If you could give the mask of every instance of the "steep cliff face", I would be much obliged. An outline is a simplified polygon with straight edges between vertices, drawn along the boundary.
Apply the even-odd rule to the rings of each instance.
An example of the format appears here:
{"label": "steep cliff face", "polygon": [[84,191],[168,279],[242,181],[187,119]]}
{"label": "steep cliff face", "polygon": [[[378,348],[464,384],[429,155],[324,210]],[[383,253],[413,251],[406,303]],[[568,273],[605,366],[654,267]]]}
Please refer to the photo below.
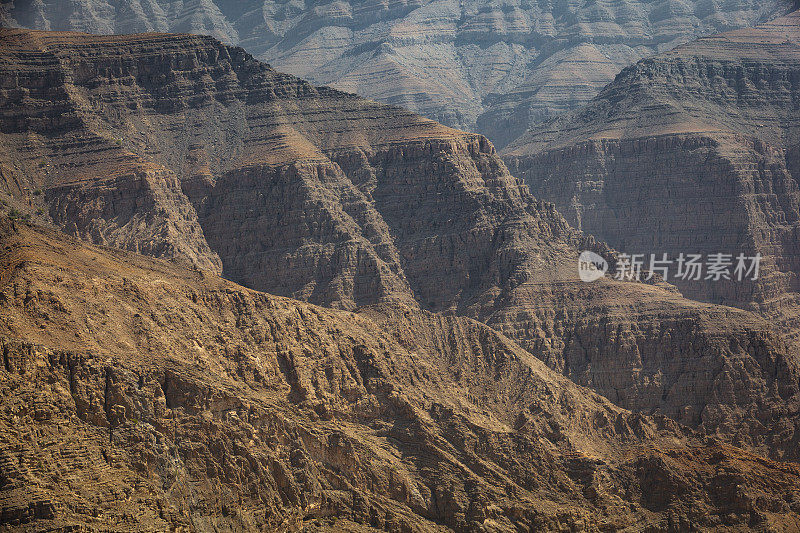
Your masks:
{"label": "steep cliff face", "polygon": [[[94,95],[91,102],[82,87],[98,84],[98,68],[111,78],[115,76],[110,65],[97,64],[91,70],[75,56],[75,69],[61,56],[46,49],[46,45],[33,35],[3,33],[3,51],[0,68],[0,130],[4,140],[2,148],[4,188],[31,203],[33,192],[47,191],[45,198],[50,217],[68,231],[96,242],[166,257],[189,258],[200,267],[218,271],[221,267],[219,257],[209,249],[193,208],[180,191],[180,184],[174,172],[139,156],[122,146],[121,133],[104,127],[101,115],[103,95]],[[117,80],[122,86],[127,80]],[[102,53],[102,47],[94,52]]]}
{"label": "steep cliff face", "polygon": [[[328,159],[322,149],[348,148],[357,152],[363,147],[442,140],[442,149],[459,150],[462,134],[416,116],[327,89],[317,89],[293,77],[278,74],[241,51],[202,37],[89,38],[73,35],[6,32],[4,136],[8,141],[7,168],[31,180],[27,189],[44,188],[49,215],[66,230],[98,242],[158,255],[188,258],[201,268],[219,268],[221,257],[232,278],[273,292],[310,297],[322,303],[352,305],[384,295],[409,292],[380,220],[357,187]],[[42,91],[57,91],[55,99],[36,90],[43,77],[52,81]],[[250,192],[257,196],[245,198],[258,212],[243,207],[236,195]],[[282,205],[283,212],[262,209],[288,198],[296,202]],[[267,243],[229,239],[248,234]],[[244,191],[249,181],[256,181],[260,190]],[[326,273],[324,263],[337,263]],[[206,239],[215,246],[210,252]]]}
{"label": "steep cliff face", "polygon": [[392,3],[371,1],[282,2],[265,0],[188,2],[171,0],[137,1],[80,0],[67,3],[47,0],[35,2],[5,2],[0,8],[5,24],[43,30],[74,30],[92,33],[185,32],[211,35],[231,44],[237,44],[283,71],[415,111],[450,126],[480,131],[501,147],[524,132],[532,124],[591,100],[625,66],[703,35],[749,26],[790,11],[792,0],[719,2],[689,1],[564,2],[504,0],[500,1],[404,0]]}
{"label": "steep cliff face", "polygon": [[[594,249],[614,261],[614,252],[571,228],[551,204],[535,200],[523,184],[510,175],[489,142],[481,136],[455,131],[409,113],[281,75],[242,52],[205,37],[149,35],[123,37],[8,31],[4,35],[3,167],[9,184],[30,182],[10,190],[20,202],[38,205],[64,230],[96,242],[190,262],[204,270],[202,259],[220,261],[224,276],[255,289],[348,310],[389,303],[474,318],[501,332],[554,368],[625,406],[650,413],[661,413],[772,457],[795,458],[798,373],[792,357],[757,316],[685,300],[669,286],[601,281],[589,285],[578,280],[575,261],[581,249]],[[51,75],[61,84],[47,89],[64,98],[49,99],[36,92],[36,81]],[[70,118],[46,135],[37,129],[44,117]],[[177,223],[191,224],[196,231],[181,230]],[[152,177],[162,176],[158,190]],[[53,106],[71,110],[60,115]]]}
{"label": "steep cliff face", "polygon": [[554,372],[506,338],[470,319],[437,316],[400,305],[374,307],[360,315],[317,307],[248,290],[214,276],[124,252],[85,245],[56,232],[4,222],[0,224],[0,348],[2,352],[0,419],[0,501],[3,525],[26,532],[50,528],[298,530],[359,531],[465,531],[491,526],[495,531],[589,529],[617,530],[643,523],[658,527],[793,528],[800,519],[800,470],[792,463],[775,463],[696,436],[665,417],[649,417],[624,411]]}
{"label": "steep cliff face", "polygon": [[572,224],[603,239],[616,248],[629,253],[667,253],[674,258],[681,253],[764,255],[758,282],[669,280],[691,297],[756,310],[779,322],[793,340],[800,334],[800,279],[800,196],[797,153],[800,145],[800,16],[796,13],[769,24],[700,40],[627,69],[586,108],[532,131],[506,151],[505,159],[515,173],[524,179],[538,196],[553,201]]}
{"label": "steep cliff face", "polygon": [[[523,186],[509,174],[485,138],[452,130],[407,112],[327,89],[317,89],[298,79],[278,73],[241,52],[207,38],[180,36],[93,37],[84,35],[6,31],[5,60],[8,84],[4,103],[6,166],[12,174],[28,178],[28,191],[41,186],[48,213],[65,230],[99,242],[153,253],[201,249],[207,241],[221,260],[227,277],[254,287],[323,304],[353,308],[389,297],[420,301],[435,310],[467,308],[488,291],[511,290],[530,251],[513,249],[543,245],[559,260],[549,275],[545,263],[536,267],[544,275],[557,278],[564,267],[574,279],[572,254],[580,237],[548,206],[534,201]],[[147,227],[136,225],[141,243],[108,239],[107,235],[125,237],[133,211],[151,220],[177,212],[200,226],[200,232],[162,233],[170,246],[148,247]],[[158,183],[170,193],[140,195],[140,176],[175,176]],[[37,95],[35,87],[41,77],[52,76],[65,102]],[[45,135],[38,131],[40,116],[73,115],[68,124]],[[182,254],[197,266],[208,268],[191,253]],[[92,150],[74,139],[92,141]],[[187,239],[201,234],[205,243]]]}

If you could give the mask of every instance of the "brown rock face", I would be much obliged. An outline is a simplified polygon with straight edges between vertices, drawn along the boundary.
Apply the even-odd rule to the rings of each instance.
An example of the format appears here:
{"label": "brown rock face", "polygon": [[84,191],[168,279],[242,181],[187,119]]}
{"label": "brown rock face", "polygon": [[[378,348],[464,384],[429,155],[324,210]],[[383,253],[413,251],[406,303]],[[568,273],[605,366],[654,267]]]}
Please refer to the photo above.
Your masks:
{"label": "brown rock face", "polygon": [[180,190],[176,175],[162,166],[153,164],[123,148],[115,132],[102,128],[102,121],[86,107],[87,94],[81,91],[81,84],[95,84],[97,73],[78,66],[76,70],[66,69],[64,58],[46,51],[35,36],[3,33],[3,45],[8,54],[3,54],[0,78],[0,130],[5,141],[2,148],[6,184],[14,183],[19,192],[44,188],[50,217],[69,232],[97,242],[164,257],[186,257],[202,268],[219,271],[221,267],[219,257],[209,249],[192,207]]}
{"label": "brown rock face", "polygon": [[701,36],[751,26],[789,12],[792,0],[741,0],[724,2],[700,0],[628,0],[621,2],[526,0],[401,0],[390,2],[371,0],[330,0],[290,3],[272,0],[219,0],[196,2],[177,0],[70,0],[11,1],[0,5],[0,24],[43,30],[66,30],[111,34],[125,34],[152,31],[211,35],[229,44],[239,45],[275,67],[321,85],[328,85],[417,112],[450,126],[477,131],[489,136],[500,147],[521,135],[533,123],[580,106],[596,95],[620,70],[642,58],[662,52]]}
{"label": "brown rock face", "polygon": [[[606,247],[572,229],[550,204],[535,200],[524,185],[512,176],[484,137],[452,130],[407,112],[306,83],[278,73],[240,51],[204,37],[154,35],[109,37],[7,30],[4,34],[3,167],[19,201],[39,202],[61,228],[80,237],[190,262],[203,269],[217,257],[225,276],[252,288],[328,306],[353,310],[373,305],[395,305],[474,318],[502,333],[553,368],[627,407],[668,417],[775,458],[797,458],[798,365],[768,324],[751,313],[687,301],[670,286],[600,281],[589,285],[578,280],[575,261],[581,249],[593,249],[614,260]],[[47,75],[57,81],[52,100],[36,86]],[[36,129],[44,117],[64,117],[48,134]],[[157,232],[174,217],[189,229]],[[24,187],[43,187],[41,196],[24,195]]]}
{"label": "brown rock face", "polygon": [[478,531],[490,524],[496,531],[588,529],[618,530],[645,522],[659,528],[792,528],[800,519],[800,469],[793,463],[776,463],[697,437],[663,416],[650,417],[625,411],[545,367],[539,360],[484,325],[465,318],[439,316],[400,305],[380,305],[358,314],[321,308],[248,290],[212,275],[119,251],[85,245],[53,231],[2,222],[0,226],[0,348],[4,360],[0,376],[0,501],[3,526],[22,531],[62,528],[235,530],[424,531]]}
{"label": "brown rock face", "polygon": [[671,281],[692,298],[755,310],[776,321],[794,341],[800,333],[800,196],[798,166],[800,139],[800,83],[800,16],[796,13],[757,28],[705,38],[627,69],[584,109],[531,132],[507,151],[506,161],[531,187],[535,194],[554,202],[572,224],[609,242],[614,248],[631,253],[696,253],[763,254],[761,276],[756,283]]}
{"label": "brown rock face", "polygon": [[[44,187],[50,217],[67,231],[100,242],[170,257],[182,256],[202,268],[218,267],[220,253],[230,277],[263,289],[351,307],[387,295],[409,293],[393,247],[385,240],[386,226],[369,204],[370,177],[362,172],[355,184],[325,153],[335,151],[352,158],[374,147],[386,150],[398,145],[443,159],[478,143],[472,152],[493,152],[487,142],[410,114],[328,89],[317,89],[295,78],[279,74],[237,49],[230,49],[211,39],[186,36],[117,38],[11,32],[5,33],[8,86],[3,129],[10,143],[9,166],[16,173],[35,177],[30,187]],[[41,76],[53,79],[67,104],[35,92]],[[39,114],[62,117],[63,127],[46,121],[47,137],[41,136]],[[157,242],[134,243],[138,230],[159,235]],[[168,212],[170,222],[187,219],[179,230],[159,225]],[[147,227],[131,218],[133,213],[147,213]],[[117,191],[122,199],[105,197],[108,191]],[[267,242],[247,240],[244,233]],[[22,76],[33,70],[33,82]],[[206,237],[216,250],[208,250]],[[115,184],[109,174],[123,181]]]}

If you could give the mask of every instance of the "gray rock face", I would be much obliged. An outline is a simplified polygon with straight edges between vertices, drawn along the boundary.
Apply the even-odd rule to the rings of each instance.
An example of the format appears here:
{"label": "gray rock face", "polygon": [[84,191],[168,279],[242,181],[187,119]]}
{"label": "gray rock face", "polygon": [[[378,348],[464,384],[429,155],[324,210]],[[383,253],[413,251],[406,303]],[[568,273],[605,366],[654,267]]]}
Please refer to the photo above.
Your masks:
{"label": "gray rock face", "polygon": [[628,68],[583,110],[565,115],[540,128],[531,131],[506,149],[505,159],[517,175],[524,178],[538,196],[555,202],[571,223],[629,253],[696,253],[763,254],[760,278],[752,284],[733,281],[674,281],[685,294],[697,299],[757,310],[779,323],[794,341],[800,334],[800,190],[798,186],[800,163],[800,16],[797,12],[759,27],[705,38]]}
{"label": "gray rock face", "polygon": [[148,31],[203,33],[240,46],[285,72],[391,104],[399,105],[445,124],[485,134],[500,148],[524,132],[530,124],[586,103],[623,68],[646,56],[665,51],[699,36],[749,26],[790,10],[791,0],[743,0],[735,2],[689,1],[557,2],[547,1],[405,0],[390,3],[363,0],[308,2],[206,0],[193,2],[161,0],[111,2],[107,0],[12,2],[5,0],[0,11],[4,24],[50,30],[76,30],[94,33],[130,33]]}

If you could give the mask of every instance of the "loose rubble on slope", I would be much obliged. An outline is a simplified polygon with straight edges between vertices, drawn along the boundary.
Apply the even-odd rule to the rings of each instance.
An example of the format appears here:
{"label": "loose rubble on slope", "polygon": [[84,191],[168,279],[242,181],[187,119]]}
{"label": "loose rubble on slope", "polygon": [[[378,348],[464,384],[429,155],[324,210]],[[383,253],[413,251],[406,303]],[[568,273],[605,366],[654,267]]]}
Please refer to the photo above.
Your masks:
{"label": "loose rubble on slope", "polygon": [[[183,35],[92,36],[81,34],[0,30],[0,173],[3,192],[37,224],[1,222],[0,321],[4,359],[0,459],[2,515],[9,527],[152,529],[291,529],[433,531],[727,527],[737,529],[798,527],[798,362],[774,326],[751,312],[688,300],[667,283],[580,282],[575,268],[579,251],[591,248],[613,264],[617,253],[569,226],[552,204],[537,200],[506,168],[489,141],[405,112],[278,73],[242,51],[208,38]],[[49,224],[94,246],[43,227]]]}

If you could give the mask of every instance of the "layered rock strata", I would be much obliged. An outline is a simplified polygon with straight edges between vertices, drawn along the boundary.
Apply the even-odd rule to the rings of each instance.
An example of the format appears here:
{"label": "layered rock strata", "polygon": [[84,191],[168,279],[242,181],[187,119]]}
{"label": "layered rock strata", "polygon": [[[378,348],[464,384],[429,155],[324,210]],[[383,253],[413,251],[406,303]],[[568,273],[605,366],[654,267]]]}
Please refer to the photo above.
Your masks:
{"label": "layered rock strata", "polygon": [[700,40],[638,64],[626,70],[584,109],[532,131],[506,150],[505,158],[514,173],[523,178],[538,196],[552,201],[574,226],[601,237],[617,249],[631,253],[667,253],[673,258],[689,253],[763,256],[759,280],[691,280],[670,279],[689,297],[754,310],[777,322],[793,341],[800,335],[800,280],[800,198],[798,162],[800,139],[800,16],[796,13],[768,24]]}
{"label": "layered rock strata", "polygon": [[5,25],[44,30],[69,30],[96,33],[134,33],[150,31],[207,34],[243,48],[285,72],[411,110],[451,126],[480,131],[501,147],[524,132],[531,124],[582,105],[598,93],[623,68],[644,57],[667,50],[700,36],[749,26],[789,12],[792,0],[719,2],[701,1],[650,1],[600,2],[404,0],[392,3],[372,1],[281,2],[260,0],[188,2],[172,0],[137,1],[79,0],[68,2],[44,0],[35,2],[5,2],[0,5],[0,19]]}
{"label": "layered rock strata", "polygon": [[477,319],[514,340],[550,366],[629,409],[659,413],[773,458],[796,458],[798,377],[796,362],[768,323],[753,314],[684,300],[671,286],[605,281],[587,284],[578,280],[576,265],[579,251],[592,248],[614,263],[614,252],[570,227],[552,205],[533,198],[525,185],[510,175],[486,138],[450,129],[409,113],[282,75],[239,50],[202,37],[153,35],[107,37],[12,30],[3,32],[2,163],[18,202],[41,202],[43,215],[69,233],[96,242],[187,262],[202,270],[220,271],[228,278],[249,287],[326,306],[354,310],[374,305],[400,305]]}
{"label": "layered rock strata", "polygon": [[793,463],[776,463],[698,436],[663,416],[650,417],[625,411],[556,373],[503,336],[472,320],[434,315],[397,304],[380,306],[360,315],[318,307],[249,290],[210,274],[112,249],[89,246],[51,230],[0,221],[0,347],[4,359],[0,373],[0,522],[13,530],[74,529],[96,530],[189,529],[344,531],[561,530],[579,528],[618,530],[645,524],[659,528],[791,529],[800,519],[800,469]]}

